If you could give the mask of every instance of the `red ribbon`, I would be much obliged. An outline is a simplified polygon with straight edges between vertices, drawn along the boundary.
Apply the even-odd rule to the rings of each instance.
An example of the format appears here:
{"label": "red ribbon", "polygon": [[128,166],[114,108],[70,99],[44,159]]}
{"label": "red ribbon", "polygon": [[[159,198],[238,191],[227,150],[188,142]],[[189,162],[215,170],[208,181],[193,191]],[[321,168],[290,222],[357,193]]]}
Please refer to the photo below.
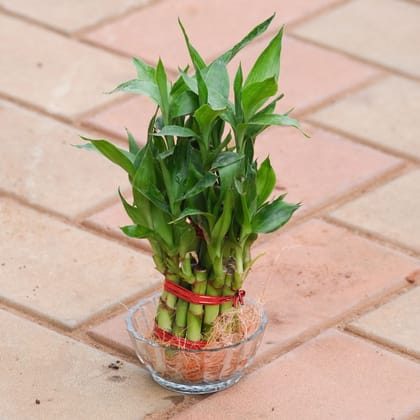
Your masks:
{"label": "red ribbon", "polygon": [[188,339],[180,337],[175,336],[171,333],[167,332],[160,328],[155,324],[153,332],[155,337],[160,340],[172,346],[179,348],[193,350],[197,350],[201,349],[206,346],[207,342],[205,341],[192,341]]}
{"label": "red ribbon", "polygon": [[166,279],[165,278],[164,286],[164,290],[171,293],[180,298],[190,303],[196,304],[211,305],[218,305],[229,302],[233,301],[233,306],[236,307],[240,304],[243,305],[244,303],[245,290],[239,290],[232,296],[210,296],[197,294],[174,283]]}

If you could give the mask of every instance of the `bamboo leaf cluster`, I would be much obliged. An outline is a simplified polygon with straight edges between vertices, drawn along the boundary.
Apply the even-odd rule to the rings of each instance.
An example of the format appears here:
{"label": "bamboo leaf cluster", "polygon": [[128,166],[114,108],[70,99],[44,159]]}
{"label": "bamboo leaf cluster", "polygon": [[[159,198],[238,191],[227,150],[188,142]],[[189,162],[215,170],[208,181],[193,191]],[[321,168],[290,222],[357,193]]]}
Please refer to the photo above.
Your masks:
{"label": "bamboo leaf cluster", "polygon": [[[132,187],[133,199],[132,204],[120,193],[122,203],[133,224],[121,228],[125,234],[134,238],[147,238],[151,245],[156,268],[169,280],[195,293],[213,296],[232,296],[239,290],[252,264],[251,247],[259,234],[273,232],[286,224],[299,205],[287,203],[284,195],[270,201],[276,182],[276,177],[268,156],[261,164],[254,158],[254,146],[257,136],[271,125],[300,127],[298,123],[287,114],[275,114],[275,105],[284,95],[278,95],[278,83],[283,27],[273,38],[260,55],[246,77],[239,65],[232,84],[226,67],[242,48],[267,29],[274,16],[260,24],[231,49],[207,65],[192,44],[181,22],[181,27],[192,63],[192,68],[179,69],[178,78],[171,84],[161,59],[155,68],[137,58],[133,59],[137,77],[120,85],[114,91],[146,95],[156,104],[156,113],[152,116],[145,141],[141,145],[127,132],[129,149],[124,150],[107,141],[84,138],[88,143],[79,147],[96,150],[127,172]],[[159,328],[196,342],[207,338],[218,315],[232,308],[231,302],[220,305],[203,305],[191,304],[164,290],[156,317]]]}

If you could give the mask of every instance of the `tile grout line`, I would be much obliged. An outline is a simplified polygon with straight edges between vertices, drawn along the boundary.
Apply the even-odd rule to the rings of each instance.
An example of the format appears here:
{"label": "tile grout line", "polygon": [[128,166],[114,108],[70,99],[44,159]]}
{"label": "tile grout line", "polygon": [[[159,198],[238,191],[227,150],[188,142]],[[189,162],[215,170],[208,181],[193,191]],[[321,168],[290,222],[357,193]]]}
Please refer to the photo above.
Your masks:
{"label": "tile grout line", "polygon": [[367,77],[363,80],[347,88],[341,90],[301,110],[296,112],[296,116],[300,118],[305,118],[310,117],[310,114],[314,113],[333,104],[338,101],[348,96],[359,92],[374,85],[379,82],[388,78],[392,77],[392,74],[376,68],[372,66],[368,66],[375,70],[377,74],[373,74]]}
{"label": "tile grout line", "polygon": [[344,205],[353,200],[357,199],[368,192],[375,190],[417,169],[417,167],[406,161],[401,161],[401,163],[377,176],[370,179],[356,187],[352,190],[337,197],[318,209],[320,213],[329,213],[333,210]]}
{"label": "tile grout line", "polygon": [[318,121],[314,119],[312,119],[310,115],[306,115],[303,120],[310,124],[322,129],[326,130],[341,136],[357,144],[364,145],[381,152],[392,156],[398,158],[403,159],[410,163],[414,165],[420,165],[420,157],[416,157],[389,147],[382,144],[376,143],[367,139],[341,129],[326,124]]}
{"label": "tile grout line", "polygon": [[4,197],[11,200],[21,206],[36,212],[37,213],[56,221],[72,227],[78,230],[101,238],[113,242],[130,249],[139,252],[139,253],[150,257],[150,252],[145,251],[142,247],[133,245],[128,241],[123,238],[113,235],[111,235],[102,229],[95,229],[83,220],[84,221],[77,221],[76,219],[60,214],[62,213],[55,212],[49,209],[30,202],[19,196],[4,190],[0,190],[0,197]]}
{"label": "tile grout line", "polygon": [[[255,361],[255,367],[250,370],[252,372],[274,361],[285,354],[290,352],[309,341],[315,338],[329,329],[335,329],[340,331],[344,331],[347,324],[353,319],[371,311],[385,303],[415,287],[415,285],[404,284],[401,280],[401,284],[389,288],[364,300],[356,302],[353,306],[343,313],[330,318],[324,321],[319,325],[308,328],[297,336],[290,339],[282,345],[278,345],[258,360]],[[406,359],[413,359],[412,354],[396,351]]]}
{"label": "tile grout line", "polygon": [[295,39],[324,49],[333,52],[338,53],[350,59],[358,61],[366,65],[373,66],[384,71],[392,73],[401,77],[407,78],[416,82],[420,82],[420,76],[416,76],[411,74],[407,72],[402,71],[390,66],[387,66],[381,63],[358,56],[354,54],[330,45],[321,43],[321,42],[308,38],[307,38],[292,31],[288,33],[288,36]]}
{"label": "tile grout line", "polygon": [[348,327],[347,327],[339,331],[350,336],[371,344],[377,347],[390,353],[417,364],[420,364],[420,357],[408,351],[403,349],[397,345],[389,343],[383,342],[371,336],[354,331]]}
{"label": "tile grout line", "polygon": [[[399,165],[386,171],[382,174],[370,179],[355,187],[347,190],[343,193],[332,198],[326,202],[319,205],[315,208],[302,215],[298,215],[282,228],[280,233],[289,231],[297,226],[305,223],[312,219],[323,219],[328,222],[328,213],[337,208],[347,203],[356,199],[364,194],[366,190],[370,191],[380,187],[397,178],[409,172],[412,168],[402,161]],[[351,226],[341,226],[356,234],[362,236],[358,230]],[[376,238],[376,242],[386,247],[387,241],[382,241]],[[260,244],[266,244],[269,240],[262,237]],[[414,252],[410,250],[410,256]],[[401,252],[401,248],[397,248]]]}
{"label": "tile grout line", "polygon": [[113,231],[109,231],[102,226],[90,221],[82,221],[81,225],[87,229],[87,231],[95,234],[99,234],[101,236],[105,235],[104,237],[112,241],[116,241],[126,245],[134,250],[137,250],[142,252],[149,256],[152,256],[151,250],[145,245],[141,242],[137,244],[135,243],[135,239],[127,237],[122,237]]}
{"label": "tile grout line", "polygon": [[32,311],[28,311],[22,306],[9,305],[9,303],[0,298],[0,309],[33,324],[37,325],[48,331],[51,331],[62,336],[67,337],[87,346],[101,351],[107,354],[114,355],[134,364],[141,365],[137,358],[122,351],[116,348],[95,340],[85,332],[77,329],[73,330],[66,329]]}
{"label": "tile grout line", "polygon": [[97,22],[90,25],[87,25],[72,32],[71,31],[71,36],[77,39],[81,39],[86,33],[95,31],[107,25],[112,24],[129,16],[130,15],[135,13],[144,9],[149,9],[154,7],[160,3],[164,2],[166,0],[146,0],[141,4],[130,6],[125,10],[119,13],[108,16]]}
{"label": "tile grout line", "polygon": [[400,0],[406,3],[411,4],[417,6],[419,6],[419,4],[418,0]]}
{"label": "tile grout line", "polygon": [[70,38],[69,33],[54,27],[44,22],[38,20],[31,17],[9,9],[0,4],[0,15],[2,14],[9,17],[23,22],[43,29],[53,33],[57,35],[60,35],[67,38]]}
{"label": "tile grout line", "polygon": [[344,221],[337,219],[330,215],[324,215],[323,219],[327,222],[336,226],[339,227],[345,228],[354,232],[360,236],[364,238],[400,252],[406,255],[411,256],[415,258],[420,258],[420,251],[414,249],[409,246],[402,243],[398,241],[391,239],[376,232],[371,232],[368,230]]}
{"label": "tile grout line", "polygon": [[380,346],[385,349],[391,350],[397,354],[406,356],[408,358],[420,364],[420,354],[405,347],[397,343],[382,337],[379,335],[372,333],[366,332],[361,328],[349,324],[344,327],[343,332],[349,333],[354,336],[365,339],[370,342]]}
{"label": "tile grout line", "polygon": [[295,19],[286,25],[291,31],[295,27],[305,23],[331,11],[338,9],[343,6],[352,2],[354,0],[335,0],[334,2],[320,7],[320,8],[313,11],[299,18]]}
{"label": "tile grout line", "polygon": [[[117,185],[116,185],[114,196],[107,199],[102,200],[96,204],[83,211],[78,212],[72,219],[76,224],[81,224],[85,222],[88,218],[120,202]],[[130,195],[131,191],[131,186],[120,188],[122,196]]]}
{"label": "tile grout line", "polygon": [[70,125],[73,123],[71,117],[67,117],[56,113],[50,113],[46,110],[39,106],[30,102],[27,102],[19,98],[12,96],[0,91],[0,100],[10,103],[23,109],[37,114],[46,117],[53,119],[56,121]]}

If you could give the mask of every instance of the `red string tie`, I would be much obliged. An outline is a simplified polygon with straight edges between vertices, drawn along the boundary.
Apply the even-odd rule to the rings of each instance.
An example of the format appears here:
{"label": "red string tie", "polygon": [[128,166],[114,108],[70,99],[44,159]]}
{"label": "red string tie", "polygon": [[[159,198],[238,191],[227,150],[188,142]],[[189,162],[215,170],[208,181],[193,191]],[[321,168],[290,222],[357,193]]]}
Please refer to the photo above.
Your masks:
{"label": "red string tie", "polygon": [[178,337],[169,332],[162,329],[155,324],[153,332],[155,337],[160,340],[169,345],[175,347],[182,349],[197,350],[201,349],[206,346],[207,342],[205,341],[192,341],[186,338]]}
{"label": "red string tie", "polygon": [[193,304],[214,305],[218,305],[229,302],[233,302],[233,306],[236,307],[240,304],[242,305],[244,304],[245,290],[238,290],[234,295],[230,296],[213,296],[203,295],[197,294],[185,288],[166,279],[165,278],[164,286],[164,290],[171,293],[176,296],[188,302]]}

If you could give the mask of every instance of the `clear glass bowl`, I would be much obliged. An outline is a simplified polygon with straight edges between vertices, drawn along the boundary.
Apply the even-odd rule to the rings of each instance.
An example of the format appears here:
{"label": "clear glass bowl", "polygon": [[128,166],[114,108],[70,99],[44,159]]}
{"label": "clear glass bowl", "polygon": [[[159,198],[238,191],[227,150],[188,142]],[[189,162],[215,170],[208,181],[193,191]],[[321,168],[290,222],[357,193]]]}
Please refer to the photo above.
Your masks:
{"label": "clear glass bowl", "polygon": [[263,307],[247,297],[245,305],[252,305],[261,316],[259,323],[254,332],[245,339],[234,344],[223,347],[197,350],[182,349],[155,342],[152,338],[152,333],[154,326],[156,311],[160,295],[156,295],[142,300],[136,305],[130,309],[126,319],[127,328],[139,360],[143,363],[156,382],[167,389],[187,394],[207,394],[225,389],[238,382],[243,375],[246,368],[251,364],[264,333],[267,321]]}

